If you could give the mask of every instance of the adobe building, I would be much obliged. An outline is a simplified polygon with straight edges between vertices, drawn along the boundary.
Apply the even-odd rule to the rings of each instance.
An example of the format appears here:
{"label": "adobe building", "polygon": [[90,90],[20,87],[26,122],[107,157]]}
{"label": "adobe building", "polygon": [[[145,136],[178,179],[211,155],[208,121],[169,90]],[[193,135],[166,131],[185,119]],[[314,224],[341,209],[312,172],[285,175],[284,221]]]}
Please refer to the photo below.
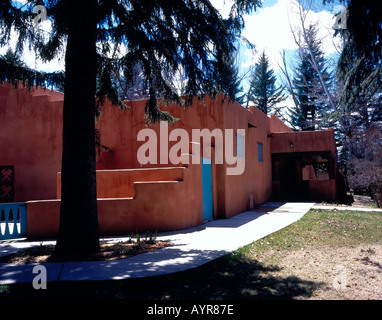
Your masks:
{"label": "adobe building", "polygon": [[[96,121],[97,189],[100,233],[105,235],[177,230],[203,224],[205,220],[228,218],[270,200],[293,201],[335,201],[344,191],[343,180],[337,169],[337,155],[333,130],[306,132],[295,132],[274,116],[268,117],[256,108],[245,109],[240,105],[218,96],[215,100],[208,97],[202,100],[195,99],[194,103],[186,110],[178,105],[166,105],[161,108],[180,120],[169,124],[158,124],[148,127],[144,119],[146,101],[125,101],[129,109],[121,110],[107,102],[102,106],[100,119]],[[24,88],[15,89],[8,84],[0,85],[0,141],[1,145],[0,162],[0,203],[25,202],[27,215],[27,236],[33,238],[55,237],[58,233],[60,198],[60,170],[61,166],[63,93],[37,88],[31,92]],[[157,152],[155,162],[141,164],[138,154],[146,157],[153,149]],[[175,149],[179,140],[173,138],[180,132],[187,133],[188,139],[181,149]],[[193,132],[203,132],[210,134],[211,144],[204,137],[193,141]],[[147,136],[141,134],[146,132],[154,134],[158,138],[156,148]],[[171,150],[175,151],[178,163],[171,162]],[[224,144],[219,136],[214,133],[223,133]]]}

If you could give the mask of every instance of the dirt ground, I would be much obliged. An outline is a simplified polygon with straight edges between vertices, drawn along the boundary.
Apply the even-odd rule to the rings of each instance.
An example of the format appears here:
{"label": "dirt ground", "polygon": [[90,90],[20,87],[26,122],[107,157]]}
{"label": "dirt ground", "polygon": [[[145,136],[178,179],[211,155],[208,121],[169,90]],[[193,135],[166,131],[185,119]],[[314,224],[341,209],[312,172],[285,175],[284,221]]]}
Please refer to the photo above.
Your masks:
{"label": "dirt ground", "polygon": [[382,300],[382,244],[376,244],[374,245],[362,245],[351,248],[343,247],[335,248],[329,247],[311,248],[289,251],[270,251],[265,253],[264,256],[271,257],[272,262],[277,264],[283,266],[282,270],[274,272],[273,277],[297,277],[302,279],[319,283],[319,288],[313,291],[310,298],[303,297],[300,299],[319,300],[348,300],[367,300],[371,299]]}
{"label": "dirt ground", "polygon": [[367,196],[353,195],[353,200],[352,207],[364,207],[373,208],[377,208],[377,204],[376,203],[371,197]]}
{"label": "dirt ground", "polygon": [[[140,254],[157,250],[169,246],[173,245],[173,243],[168,241],[158,241],[156,240],[152,242],[147,242],[143,241],[139,242],[135,242],[101,243],[100,246],[100,252],[89,256],[69,260],[71,261],[106,261],[122,259],[134,256]],[[66,261],[54,257],[54,246],[52,245],[47,246],[41,245],[42,246],[23,249],[15,253],[0,257],[0,263],[23,264],[38,263],[61,262]]]}
{"label": "dirt ground", "polygon": [[332,206],[332,205],[345,207],[362,208],[374,208],[374,209],[378,208],[376,202],[371,197],[367,196],[357,195],[353,195],[352,198],[352,202],[350,203],[326,203],[324,202],[319,204],[321,205],[325,205]]}

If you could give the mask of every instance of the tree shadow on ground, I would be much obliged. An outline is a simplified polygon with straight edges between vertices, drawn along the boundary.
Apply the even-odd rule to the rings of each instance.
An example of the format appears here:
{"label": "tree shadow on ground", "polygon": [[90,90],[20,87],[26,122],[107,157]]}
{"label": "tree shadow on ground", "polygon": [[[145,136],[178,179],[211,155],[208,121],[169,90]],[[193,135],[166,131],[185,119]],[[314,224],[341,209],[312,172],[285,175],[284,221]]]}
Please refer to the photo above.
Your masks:
{"label": "tree shadow on ground", "polygon": [[[294,299],[297,297],[309,297],[314,291],[325,284],[305,280],[295,277],[287,277],[285,278],[275,277],[271,274],[282,269],[278,266],[264,266],[261,262],[246,259],[242,257],[232,257],[232,255],[228,255],[208,263],[200,267],[184,272],[158,277],[142,279],[135,279],[129,283],[129,286],[133,285],[135,293],[140,292],[139,299],[194,300],[192,299],[213,300],[282,299]],[[144,284],[144,290],[139,289]],[[136,298],[127,296],[125,298]]]}
{"label": "tree shadow on ground", "polygon": [[32,299],[67,299],[74,300],[78,299],[125,300],[238,300],[275,299],[292,300],[297,298],[308,298],[317,289],[326,284],[306,280],[296,277],[287,277],[283,278],[274,276],[275,272],[281,270],[281,266],[264,265],[258,261],[250,260],[236,253],[237,254],[229,254],[196,268],[167,275],[123,280],[104,281],[48,282],[48,290],[34,290],[30,284],[17,284],[9,286],[8,292],[0,293],[0,298],[19,299],[27,298]]}

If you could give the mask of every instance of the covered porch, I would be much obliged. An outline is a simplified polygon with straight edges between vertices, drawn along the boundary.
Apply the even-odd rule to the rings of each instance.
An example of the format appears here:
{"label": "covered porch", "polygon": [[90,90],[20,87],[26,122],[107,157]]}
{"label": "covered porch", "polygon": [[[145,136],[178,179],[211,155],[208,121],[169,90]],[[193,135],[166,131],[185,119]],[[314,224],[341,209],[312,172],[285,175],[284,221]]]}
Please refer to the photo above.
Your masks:
{"label": "covered porch", "polygon": [[299,201],[307,200],[311,201],[335,201],[337,196],[336,179],[336,164],[335,159],[331,153],[322,151],[324,152],[291,153],[285,154],[280,153],[276,154],[272,154],[272,177],[273,197],[280,200]]}
{"label": "covered porch", "polygon": [[340,197],[344,188],[341,188],[342,177],[337,168],[337,154],[333,130],[330,129],[326,131],[314,131],[298,132],[276,133],[272,134],[271,150],[272,154],[272,196],[274,200],[287,201],[321,201],[334,202]]}

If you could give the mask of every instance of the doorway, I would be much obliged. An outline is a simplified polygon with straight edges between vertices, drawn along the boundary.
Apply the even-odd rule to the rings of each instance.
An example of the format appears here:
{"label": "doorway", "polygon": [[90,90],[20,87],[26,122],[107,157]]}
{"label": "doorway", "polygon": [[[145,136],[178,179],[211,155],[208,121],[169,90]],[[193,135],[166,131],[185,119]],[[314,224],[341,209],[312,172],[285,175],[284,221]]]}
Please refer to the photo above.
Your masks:
{"label": "doorway", "polygon": [[212,171],[211,159],[206,158],[202,158],[202,183],[203,205],[203,220],[205,221],[212,220],[213,218],[213,203],[212,182],[212,176],[211,169]]}

